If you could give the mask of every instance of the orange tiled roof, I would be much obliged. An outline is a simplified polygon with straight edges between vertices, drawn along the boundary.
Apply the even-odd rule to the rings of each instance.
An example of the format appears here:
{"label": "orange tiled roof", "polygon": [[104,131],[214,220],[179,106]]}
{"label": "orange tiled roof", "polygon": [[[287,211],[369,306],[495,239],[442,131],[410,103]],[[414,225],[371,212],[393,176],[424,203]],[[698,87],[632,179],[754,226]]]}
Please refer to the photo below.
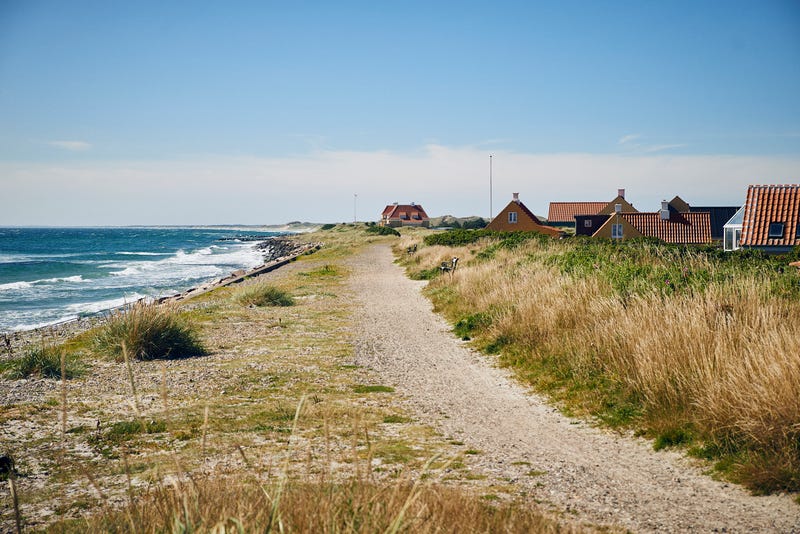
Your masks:
{"label": "orange tiled roof", "polygon": [[551,202],[549,206],[548,218],[548,222],[553,223],[575,223],[574,215],[597,215],[609,202]]}
{"label": "orange tiled roof", "polygon": [[416,204],[412,205],[387,205],[382,214],[383,219],[414,220],[429,220],[429,218],[425,212],[421,205]]}
{"label": "orange tiled roof", "polygon": [[680,213],[671,213],[670,219],[662,219],[660,212],[650,213],[643,213],[623,213],[619,215],[645,236],[658,238],[668,243],[681,244],[703,244],[711,242],[711,231],[710,214],[706,212]]}
{"label": "orange tiled roof", "polygon": [[[789,185],[749,185],[747,193],[741,239],[741,244],[747,246],[789,246],[800,245],[800,236],[798,232],[800,228],[800,185],[793,184]],[[783,223],[783,232],[781,238],[769,238],[770,223]]]}

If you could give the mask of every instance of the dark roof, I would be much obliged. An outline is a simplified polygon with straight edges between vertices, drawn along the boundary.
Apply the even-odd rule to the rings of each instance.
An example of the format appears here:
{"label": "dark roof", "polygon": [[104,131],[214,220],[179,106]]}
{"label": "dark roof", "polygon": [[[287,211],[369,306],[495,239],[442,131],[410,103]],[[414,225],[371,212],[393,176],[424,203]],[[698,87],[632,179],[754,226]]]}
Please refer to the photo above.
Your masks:
{"label": "dark roof", "polygon": [[553,223],[575,223],[575,215],[595,215],[609,203],[605,202],[551,202],[549,206],[548,218],[548,222]]}
{"label": "dark roof", "polygon": [[723,230],[724,225],[725,225],[741,207],[735,206],[713,207],[700,207],[690,206],[690,212],[707,212],[710,214],[711,226],[711,233],[712,239],[722,239],[724,231]]}
{"label": "dark roof", "polygon": [[668,243],[683,244],[702,244],[711,242],[711,235],[710,216],[708,212],[696,213],[689,212],[683,213],[672,212],[669,219],[663,219],[658,211],[654,213],[623,213],[619,215],[645,236],[658,238]]}
{"label": "dark roof", "polygon": [[[800,245],[800,236],[797,232],[800,228],[800,185],[792,184],[790,185],[749,185],[748,190],[742,231],[741,244],[745,246],[776,246],[780,247]],[[768,238],[769,228],[772,222],[784,223],[783,238]]]}

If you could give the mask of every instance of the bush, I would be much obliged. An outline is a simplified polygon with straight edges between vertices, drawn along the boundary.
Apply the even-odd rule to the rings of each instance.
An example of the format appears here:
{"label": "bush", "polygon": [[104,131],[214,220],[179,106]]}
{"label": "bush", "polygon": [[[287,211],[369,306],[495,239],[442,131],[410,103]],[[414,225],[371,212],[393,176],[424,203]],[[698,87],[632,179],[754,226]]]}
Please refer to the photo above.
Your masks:
{"label": "bush", "polygon": [[400,233],[396,229],[386,226],[371,226],[366,229],[367,234],[386,235],[400,236]]}
{"label": "bush", "polygon": [[328,223],[330,224],[326,224],[322,225],[320,229],[323,230],[330,230],[336,227],[336,224],[334,224]]}
{"label": "bush", "polygon": [[119,360],[123,358],[123,346],[130,357],[142,360],[169,359],[203,355],[207,352],[201,343],[194,327],[183,318],[175,307],[160,305],[149,305],[142,303],[136,303],[112,314],[108,321],[93,338],[93,346],[96,351]]}
{"label": "bush", "polygon": [[485,219],[479,217],[479,218],[475,219],[467,220],[460,226],[464,229],[481,229],[486,227],[488,223]]}
{"label": "bush", "polygon": [[286,292],[276,287],[267,284],[261,283],[244,288],[237,293],[236,300],[241,304],[247,306],[291,306],[295,304],[293,297]]}
{"label": "bush", "polygon": [[85,368],[77,354],[64,352],[63,347],[49,346],[45,345],[27,349],[22,356],[7,360],[0,365],[0,369],[8,379],[19,379],[37,376],[44,378],[61,378],[61,357],[63,352],[65,361],[64,378],[69,379],[79,376],[84,372]]}

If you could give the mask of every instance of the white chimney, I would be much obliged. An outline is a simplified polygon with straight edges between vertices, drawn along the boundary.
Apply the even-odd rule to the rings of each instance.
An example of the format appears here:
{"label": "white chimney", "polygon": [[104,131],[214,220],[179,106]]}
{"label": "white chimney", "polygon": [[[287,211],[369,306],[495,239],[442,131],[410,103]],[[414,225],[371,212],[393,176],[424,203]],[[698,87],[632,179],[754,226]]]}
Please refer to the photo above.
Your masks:
{"label": "white chimney", "polygon": [[662,220],[668,220],[670,219],[670,215],[669,204],[666,200],[662,200],[661,205],[660,215]]}
{"label": "white chimney", "polygon": [[517,203],[518,205],[520,202],[519,197],[519,193],[513,193],[513,202]]}
{"label": "white chimney", "polygon": [[618,188],[618,197],[622,198],[623,200],[625,197],[625,190],[624,188],[620,188],[619,190]]}
{"label": "white chimney", "polygon": [[622,210],[622,204],[617,203],[616,205],[615,203],[615,213],[620,214]]}

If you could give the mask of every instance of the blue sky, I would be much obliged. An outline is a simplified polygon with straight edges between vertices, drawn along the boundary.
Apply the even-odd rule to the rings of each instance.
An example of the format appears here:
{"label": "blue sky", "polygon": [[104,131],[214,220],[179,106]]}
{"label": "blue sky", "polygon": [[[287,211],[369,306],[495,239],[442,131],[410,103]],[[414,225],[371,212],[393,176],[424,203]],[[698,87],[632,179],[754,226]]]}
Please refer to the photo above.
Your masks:
{"label": "blue sky", "polygon": [[536,213],[545,213],[550,200],[608,200],[622,186],[639,209],[657,209],[658,200],[679,194],[693,204],[741,204],[747,183],[800,183],[800,5],[799,1],[585,2],[401,2],[59,2],[0,0],[0,183],[14,202],[0,212],[0,224],[127,224],[276,223],[299,219],[325,222],[352,219],[354,193],[359,195],[359,219],[375,219],[385,203],[417,201],[432,214],[488,215],[488,154],[494,154],[495,210],[516,191]]}

